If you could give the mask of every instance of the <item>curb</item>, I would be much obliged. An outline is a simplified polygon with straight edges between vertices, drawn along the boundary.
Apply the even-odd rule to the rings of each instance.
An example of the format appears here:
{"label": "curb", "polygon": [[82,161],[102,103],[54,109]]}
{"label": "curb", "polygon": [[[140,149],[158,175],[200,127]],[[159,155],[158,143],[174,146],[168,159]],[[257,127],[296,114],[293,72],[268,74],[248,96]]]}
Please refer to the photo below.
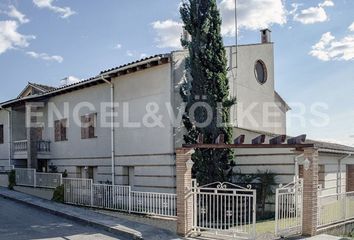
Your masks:
{"label": "curb", "polygon": [[99,229],[107,231],[116,235],[127,237],[136,240],[143,240],[142,234],[139,232],[134,232],[127,228],[125,229],[119,229],[119,227],[111,227],[102,223],[101,223],[90,221],[84,218],[81,218],[77,216],[75,216],[62,212],[51,209],[23,200],[12,197],[2,193],[0,193],[0,196],[6,199],[8,199],[24,205],[30,206],[37,209],[42,210],[48,213],[65,218],[69,220],[75,221],[85,225],[91,226]]}

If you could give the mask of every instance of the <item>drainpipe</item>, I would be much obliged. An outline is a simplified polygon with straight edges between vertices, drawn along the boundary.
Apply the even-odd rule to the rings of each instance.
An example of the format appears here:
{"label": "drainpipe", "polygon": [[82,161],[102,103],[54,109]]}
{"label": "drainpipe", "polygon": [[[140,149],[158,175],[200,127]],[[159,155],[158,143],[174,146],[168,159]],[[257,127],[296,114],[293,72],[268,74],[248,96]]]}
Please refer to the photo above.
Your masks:
{"label": "drainpipe", "polygon": [[0,110],[4,110],[8,112],[8,125],[9,141],[9,147],[8,152],[9,158],[8,156],[9,166],[11,166],[12,154],[12,124],[11,124],[12,122],[11,111],[7,109],[3,108],[0,105]]}
{"label": "drainpipe", "polygon": [[295,156],[294,160],[295,162],[295,180],[296,182],[299,178],[299,159],[302,157],[304,157],[304,154],[300,154],[300,155]]}
{"label": "drainpipe", "polygon": [[105,82],[110,85],[111,94],[110,92],[111,98],[111,171],[112,185],[115,185],[115,137],[114,118],[114,111],[115,113],[114,102],[115,98],[114,97],[114,84],[110,81],[106,79],[105,78],[102,74],[101,77],[101,79]]}

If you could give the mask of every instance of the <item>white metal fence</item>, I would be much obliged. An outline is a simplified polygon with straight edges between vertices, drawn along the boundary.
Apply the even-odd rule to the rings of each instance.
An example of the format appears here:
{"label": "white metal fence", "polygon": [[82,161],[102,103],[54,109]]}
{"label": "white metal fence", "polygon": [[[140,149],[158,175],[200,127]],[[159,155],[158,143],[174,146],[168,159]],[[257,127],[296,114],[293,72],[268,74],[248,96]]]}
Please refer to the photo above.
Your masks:
{"label": "white metal fence", "polygon": [[110,185],[100,184],[92,184],[93,190],[93,199],[92,206],[95,207],[99,208],[117,210],[126,211],[130,211],[129,207],[130,203],[129,199],[130,199],[131,190],[129,186]]}
{"label": "white metal fence", "polygon": [[130,186],[126,186],[98,184],[93,184],[92,179],[63,178],[64,190],[64,200],[66,203],[78,205],[89,206],[99,208],[115,210],[161,216],[173,217],[177,217],[176,206],[177,197],[176,194],[161,193],[146,192],[132,191]]}
{"label": "white metal fence", "polygon": [[12,165],[8,165],[6,166],[0,166],[0,172],[8,172],[14,169],[14,166]]}
{"label": "white metal fence", "polygon": [[275,218],[275,230],[276,236],[286,237],[294,235],[302,235],[303,198],[303,182],[301,178],[285,186],[281,186],[276,189],[276,195]]}
{"label": "white metal fence", "polygon": [[350,219],[354,218],[354,192],[348,192],[344,193],[334,194],[323,196],[318,196],[318,227],[324,227],[336,223]]}
{"label": "white metal fence", "polygon": [[216,183],[210,184],[200,187],[196,187],[196,182],[194,179],[192,189],[193,203],[193,231],[200,234],[205,235],[217,236],[226,238],[230,237],[240,239],[255,239],[256,207],[256,191],[249,188],[245,188],[229,183]]}
{"label": "white metal fence", "polygon": [[176,203],[177,199],[176,194],[160,193],[147,192],[143,192],[131,191],[131,212],[157,215],[164,216],[177,216],[176,209],[177,208]]}
{"label": "white metal fence", "polygon": [[15,168],[16,181],[16,185],[21,186],[39,187],[48,188],[55,188],[61,185],[62,183],[62,174],[60,173],[44,173],[36,172],[36,169],[21,168],[17,168],[16,170]]}
{"label": "white metal fence", "polygon": [[67,203],[78,205],[87,206],[91,206],[93,201],[93,195],[92,180],[90,179],[79,179],[69,178],[65,178],[63,179],[64,191],[64,201]]}
{"label": "white metal fence", "polygon": [[60,173],[43,173],[37,172],[36,175],[36,185],[35,187],[51,188],[55,188],[62,184],[62,174]]}
{"label": "white metal fence", "polygon": [[15,169],[16,177],[16,185],[23,186],[31,186],[35,187],[36,183],[36,170],[34,169]]}

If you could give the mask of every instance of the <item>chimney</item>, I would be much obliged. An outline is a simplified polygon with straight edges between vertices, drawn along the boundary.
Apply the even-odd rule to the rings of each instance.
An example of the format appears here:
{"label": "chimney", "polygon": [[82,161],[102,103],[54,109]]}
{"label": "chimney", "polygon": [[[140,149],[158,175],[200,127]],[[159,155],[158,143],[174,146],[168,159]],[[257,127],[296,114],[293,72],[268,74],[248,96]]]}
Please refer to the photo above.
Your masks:
{"label": "chimney", "polygon": [[261,30],[261,43],[263,44],[272,42],[271,41],[271,30],[269,29],[265,29]]}

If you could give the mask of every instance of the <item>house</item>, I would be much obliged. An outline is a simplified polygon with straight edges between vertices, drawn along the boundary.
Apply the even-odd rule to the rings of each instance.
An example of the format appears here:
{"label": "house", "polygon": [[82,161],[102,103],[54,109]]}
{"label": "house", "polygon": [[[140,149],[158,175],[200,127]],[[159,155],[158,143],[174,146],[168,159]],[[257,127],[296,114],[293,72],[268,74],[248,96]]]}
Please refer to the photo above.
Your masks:
{"label": "house", "polygon": [[[33,83],[29,83],[18,97],[0,104],[0,165],[14,165],[18,167],[35,168],[39,171],[47,171],[55,166],[60,173],[67,170],[69,177],[92,178],[96,183],[113,182],[122,185],[129,185],[139,191],[176,192],[175,149],[183,145],[183,128],[178,122],[178,114],[181,110],[180,88],[185,78],[185,61],[188,54],[184,49],[167,54],[158,55],[100,72],[97,76],[77,83],[56,88]],[[230,87],[230,95],[237,98],[238,103],[231,109],[231,116],[235,137],[245,133],[246,143],[263,133],[267,141],[273,136],[286,134],[286,115],[290,107],[275,90],[274,61],[274,45],[270,40],[270,30],[261,30],[262,43],[226,47]],[[291,182],[296,174],[300,175],[302,171],[295,160],[302,158],[291,149],[260,149],[255,150],[245,149],[237,149],[235,171],[241,174],[254,173],[257,169],[263,171],[270,170],[278,175],[277,181],[283,184]],[[354,148],[326,143],[315,143],[320,150],[320,178],[324,191],[335,192],[354,190],[349,182],[353,179]]]}

